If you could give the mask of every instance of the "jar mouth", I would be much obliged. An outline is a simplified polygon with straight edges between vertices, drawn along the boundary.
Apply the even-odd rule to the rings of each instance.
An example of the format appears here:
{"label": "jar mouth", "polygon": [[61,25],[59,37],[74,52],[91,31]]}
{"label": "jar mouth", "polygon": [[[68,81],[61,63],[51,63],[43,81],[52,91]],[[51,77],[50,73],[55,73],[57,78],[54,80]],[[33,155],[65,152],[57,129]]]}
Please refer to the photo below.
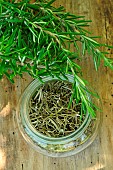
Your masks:
{"label": "jar mouth", "polygon": [[[42,139],[44,140],[53,141],[53,142],[55,141],[66,140],[70,139],[70,137],[75,139],[75,135],[77,138],[88,126],[91,120],[91,117],[89,113],[86,113],[86,114],[85,118],[83,122],[78,128],[78,129],[71,133],[65,136],[61,137],[49,137],[39,132],[34,128],[29,119],[28,112],[28,105],[30,100],[33,95],[37,90],[43,83],[42,84],[39,80],[35,79],[27,88],[27,91],[26,89],[21,97],[20,102],[22,104],[19,104],[21,108],[20,114],[23,124],[28,132],[29,133],[34,135],[32,136],[37,136]],[[50,76],[46,77],[43,77],[43,81],[44,83],[55,80],[60,80],[56,77],[54,77],[54,78]],[[67,80],[62,76],[60,76],[61,79],[65,81],[69,81],[71,83],[73,83],[74,79],[75,78],[71,75],[66,75],[68,78],[68,80]]]}

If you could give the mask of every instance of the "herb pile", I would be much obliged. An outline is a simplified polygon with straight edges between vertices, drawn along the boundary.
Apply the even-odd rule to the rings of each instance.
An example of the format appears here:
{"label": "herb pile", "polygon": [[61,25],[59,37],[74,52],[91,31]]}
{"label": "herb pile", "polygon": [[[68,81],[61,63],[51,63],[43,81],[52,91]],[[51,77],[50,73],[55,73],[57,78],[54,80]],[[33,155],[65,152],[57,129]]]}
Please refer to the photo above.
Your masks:
{"label": "herb pile", "polygon": [[[70,108],[74,99],[76,99],[76,103],[81,103],[81,110],[85,113],[88,111],[92,116],[96,116],[96,109],[98,109],[94,104],[94,103],[88,100],[87,93],[92,95],[99,96],[90,91],[87,86],[87,82],[81,78],[82,73],[81,66],[77,64],[76,60],[81,60],[84,55],[87,54],[93,58],[95,68],[97,71],[102,59],[104,61],[104,65],[109,67],[113,70],[112,60],[106,57],[107,52],[102,52],[98,49],[101,47],[113,48],[105,44],[101,44],[96,41],[97,36],[92,36],[86,29],[91,21],[89,20],[85,20],[83,16],[78,16],[65,11],[64,7],[53,7],[52,4],[55,0],[36,0],[36,2],[32,4],[29,3],[29,0],[23,0],[17,3],[16,1],[12,0],[12,2],[1,0],[0,3],[0,78],[2,78],[5,74],[11,82],[14,82],[14,77],[18,75],[22,76],[24,72],[26,72],[36,79],[37,78],[41,81],[41,76],[49,75],[58,77],[62,74],[67,80],[66,74],[72,74],[74,77],[74,82],[72,86],[72,94],[70,98],[68,106]],[[71,50],[73,46],[73,50]]]}
{"label": "herb pile", "polygon": [[76,104],[76,101],[73,101],[73,102],[70,109],[68,109],[68,105],[71,94],[71,84],[70,84],[66,82],[58,81],[55,81],[47,83],[39,88],[30,101],[29,108],[29,118],[33,126],[37,131],[50,137],[58,137],[65,136],[73,132],[79,128],[85,118],[85,115],[82,115],[82,117],[80,117],[81,107],[81,103]]}

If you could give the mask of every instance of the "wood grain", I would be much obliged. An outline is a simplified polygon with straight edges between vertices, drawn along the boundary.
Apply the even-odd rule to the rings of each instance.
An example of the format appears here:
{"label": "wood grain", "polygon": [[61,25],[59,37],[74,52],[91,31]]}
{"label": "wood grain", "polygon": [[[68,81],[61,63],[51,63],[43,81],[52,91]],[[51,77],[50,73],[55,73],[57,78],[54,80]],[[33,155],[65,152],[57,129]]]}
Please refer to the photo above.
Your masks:
{"label": "wood grain", "polygon": [[[22,78],[17,77],[15,80],[15,84],[13,86],[5,77],[0,83],[0,170],[113,170],[113,72],[107,68],[104,68],[102,64],[98,73],[94,71],[94,67],[92,61],[90,57],[85,57],[81,63],[83,67],[84,75],[89,81],[93,87],[97,89],[99,94],[101,95],[103,106],[103,120],[101,128],[99,133],[96,139],[91,146],[90,146],[82,152],[74,156],[66,158],[52,158],[44,156],[36,152],[26,144],[21,135],[17,127],[16,114],[15,112],[18,101],[19,98],[25,88],[32,80],[27,74]],[[101,35],[104,37],[99,41],[113,45],[113,0],[79,0],[57,0],[54,4],[56,6],[64,5],[67,11],[80,15],[85,15],[86,19],[90,19],[93,21],[89,30],[95,33],[93,35]],[[109,57],[113,57],[113,52],[111,49]]]}

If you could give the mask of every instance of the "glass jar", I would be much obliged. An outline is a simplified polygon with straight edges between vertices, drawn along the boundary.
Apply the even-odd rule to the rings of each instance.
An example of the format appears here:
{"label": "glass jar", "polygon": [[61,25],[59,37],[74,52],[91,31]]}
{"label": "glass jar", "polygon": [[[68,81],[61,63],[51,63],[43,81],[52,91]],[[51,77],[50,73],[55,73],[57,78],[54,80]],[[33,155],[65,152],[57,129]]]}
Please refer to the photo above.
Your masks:
{"label": "glass jar", "polygon": [[[73,155],[83,150],[91,144],[94,140],[97,134],[100,123],[100,112],[98,112],[96,118],[94,119],[92,119],[89,113],[86,113],[86,116],[83,122],[79,128],[72,133],[66,136],[62,137],[55,138],[53,137],[49,137],[38,132],[32,125],[29,119],[28,113],[29,111],[29,102],[34,93],[37,91],[42,84],[39,80],[35,79],[25,90],[22,95],[19,101],[19,103],[17,109],[17,118],[20,131],[25,140],[37,151],[45,155],[53,157],[64,157]],[[58,80],[58,78],[57,77],[53,77],[49,76],[47,77],[43,77],[42,79],[44,83],[54,80]],[[67,75],[68,79],[69,82],[73,83],[74,80],[72,75]],[[65,80],[65,78],[61,76],[59,77],[63,80]]]}

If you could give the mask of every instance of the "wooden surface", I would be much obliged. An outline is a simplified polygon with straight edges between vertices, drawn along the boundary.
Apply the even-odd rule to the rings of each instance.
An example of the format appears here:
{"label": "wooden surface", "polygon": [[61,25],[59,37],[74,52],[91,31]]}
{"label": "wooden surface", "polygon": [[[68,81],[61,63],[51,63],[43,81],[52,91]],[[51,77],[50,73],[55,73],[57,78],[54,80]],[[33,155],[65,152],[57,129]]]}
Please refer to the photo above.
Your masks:
{"label": "wooden surface", "polygon": [[[16,116],[15,112],[18,100],[22,92],[32,79],[26,75],[21,79],[17,77],[15,80],[15,85],[10,84],[10,83],[5,77],[0,83],[0,170],[113,170],[113,72],[107,68],[101,66],[98,73],[94,72],[94,67],[91,59],[87,57],[84,60],[82,64],[84,68],[84,74],[88,79],[97,89],[102,98],[103,108],[103,122],[99,134],[93,144],[86,149],[82,152],[74,156],[66,158],[52,158],[44,156],[36,152],[26,144],[21,135],[18,129],[16,120]],[[91,19],[93,21],[90,28],[94,33],[96,35],[101,35],[104,37],[99,41],[113,45],[113,1],[111,0],[56,0],[55,6],[65,5],[67,11],[81,15],[85,15],[87,19]],[[112,50],[110,57],[113,57]]]}

